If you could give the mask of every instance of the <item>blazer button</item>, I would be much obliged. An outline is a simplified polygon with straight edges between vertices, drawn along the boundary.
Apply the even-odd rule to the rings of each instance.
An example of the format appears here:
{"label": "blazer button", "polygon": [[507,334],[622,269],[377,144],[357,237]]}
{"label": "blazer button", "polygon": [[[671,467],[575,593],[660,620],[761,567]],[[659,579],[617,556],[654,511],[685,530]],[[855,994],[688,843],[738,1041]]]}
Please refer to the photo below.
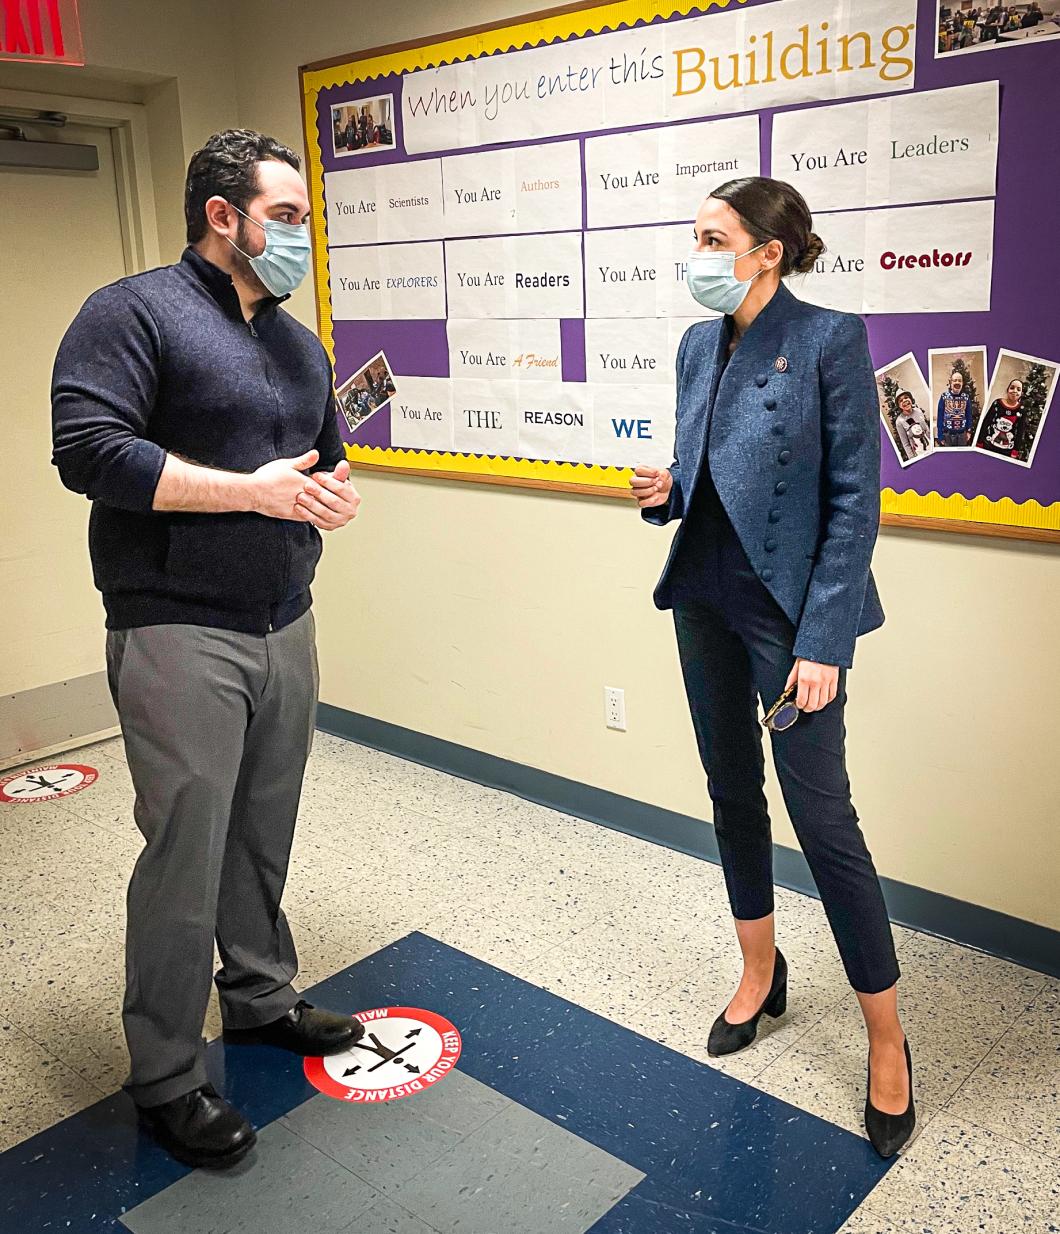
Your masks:
{"label": "blazer button", "polygon": [[774,491],[776,495],[783,495],[787,490],[787,482],[781,480],[776,483]]}
{"label": "blazer button", "polygon": [[776,409],[777,401],[774,397],[770,397],[764,400],[764,405],[767,410],[772,411]]}
{"label": "blazer button", "polygon": [[775,524],[779,522],[781,517],[781,513],[779,509],[773,508],[768,512],[768,523]]}
{"label": "blazer button", "polygon": [[772,581],[774,574],[773,570],[766,566],[761,573],[761,577],[764,582],[768,582]]}
{"label": "blazer button", "polygon": [[772,426],[772,431],[774,435],[781,436],[785,433],[785,424],[778,422]]}
{"label": "blazer button", "polygon": [[777,547],[777,541],[772,538],[767,538],[764,543],[764,547],[766,551],[771,553],[775,551]]}
{"label": "blazer button", "polygon": [[759,373],[755,378],[756,385],[760,388],[765,387],[768,379],[767,375]]}
{"label": "blazer button", "polygon": [[782,465],[787,465],[791,459],[791,451],[787,449],[780,450],[778,457],[778,462]]}

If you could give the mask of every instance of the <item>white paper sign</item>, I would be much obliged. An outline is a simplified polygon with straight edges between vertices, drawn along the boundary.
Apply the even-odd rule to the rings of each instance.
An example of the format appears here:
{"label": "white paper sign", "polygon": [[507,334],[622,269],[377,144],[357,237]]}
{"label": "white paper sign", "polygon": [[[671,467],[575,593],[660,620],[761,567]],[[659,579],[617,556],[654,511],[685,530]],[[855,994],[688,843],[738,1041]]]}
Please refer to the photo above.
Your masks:
{"label": "white paper sign", "polygon": [[659,384],[673,386],[675,382],[675,359],[680,340],[693,321],[679,318],[645,318],[641,319],[587,319],[585,325],[586,381],[616,384]]}
{"label": "white paper sign", "polygon": [[754,116],[590,138],[585,145],[588,222],[589,227],[613,227],[639,223],[659,223],[685,220],[692,221],[703,198],[725,180],[759,174],[759,118]]}
{"label": "white paper sign", "polygon": [[495,320],[485,319],[451,320],[447,324],[450,377],[471,378],[495,377],[519,380],[559,382],[562,375],[559,322],[554,320]]}
{"label": "white paper sign", "polygon": [[408,163],[397,163],[325,173],[325,194],[328,210],[329,244],[334,245],[434,239],[443,236],[441,161],[436,158]]}
{"label": "white paper sign", "polygon": [[773,121],[773,175],[796,186],[814,211],[992,196],[995,192],[998,139],[998,83],[994,81],[902,96],[777,114]]}
{"label": "white paper sign", "polygon": [[581,233],[558,233],[549,235],[445,241],[446,273],[450,316],[466,318],[576,318],[583,316]]}
{"label": "white paper sign", "polygon": [[397,392],[390,402],[392,444],[399,448],[449,451],[453,450],[453,424],[452,385],[448,379],[401,376],[395,375],[394,381]]}
{"label": "white paper sign", "polygon": [[994,201],[988,200],[868,212],[864,313],[973,312],[990,310],[994,215]]}
{"label": "white paper sign", "polygon": [[909,90],[914,85],[916,0],[788,0],[741,8],[494,55],[411,73],[403,77],[402,104],[404,143],[409,154],[529,141],[537,138],[745,112],[803,102]]}
{"label": "white paper sign", "polygon": [[554,459],[573,462],[591,462],[593,451],[593,423],[592,402],[588,386],[584,383],[525,383],[518,387],[517,404],[519,427],[519,457],[533,459]]}
{"label": "white paper sign", "polygon": [[389,320],[402,318],[445,319],[446,309],[442,242],[415,243],[369,247],[339,248],[330,250],[332,312],[335,320],[381,319]]}
{"label": "white paper sign", "polygon": [[813,222],[814,229],[827,246],[810,273],[791,276],[787,281],[795,295],[816,305],[848,312],[860,313],[864,311],[866,252],[866,226],[870,211],[815,215]]}
{"label": "white paper sign", "polygon": [[585,236],[586,317],[620,318],[718,316],[696,303],[685,284],[686,260],[694,245],[693,225],[690,220],[687,224],[587,232]]}
{"label": "white paper sign", "polygon": [[445,209],[444,223],[446,236],[481,236],[507,233],[559,231],[580,228],[582,220],[582,184],[580,152],[578,142],[562,142],[450,157],[441,160]]}
{"label": "white paper sign", "polygon": [[518,428],[516,403],[519,386],[514,381],[454,380],[452,386],[455,449],[462,453],[515,457],[518,453]]}
{"label": "white paper sign", "polygon": [[594,384],[589,387],[592,393],[594,424],[593,462],[601,466],[633,467],[640,464],[652,466],[667,466],[673,461],[673,439],[675,416],[673,392],[660,385],[636,386],[620,386],[605,384]]}
{"label": "white paper sign", "polygon": [[358,244],[376,244],[380,238],[377,190],[376,166],[324,173],[324,192],[327,217],[328,242],[330,247]]}
{"label": "white paper sign", "polygon": [[813,225],[827,246],[811,274],[793,276],[789,281],[794,293],[809,302],[854,313],[973,312],[990,310],[994,202],[989,200],[817,215]]}

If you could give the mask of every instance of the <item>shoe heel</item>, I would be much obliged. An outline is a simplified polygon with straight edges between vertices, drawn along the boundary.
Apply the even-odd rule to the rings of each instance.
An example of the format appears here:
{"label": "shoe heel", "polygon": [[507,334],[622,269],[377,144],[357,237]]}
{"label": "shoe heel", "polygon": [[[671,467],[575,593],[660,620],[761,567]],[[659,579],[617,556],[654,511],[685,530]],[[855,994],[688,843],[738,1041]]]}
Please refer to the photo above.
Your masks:
{"label": "shoe heel", "polygon": [[785,1013],[787,1004],[787,983],[785,981],[766,1004],[763,1008],[763,1013],[772,1018],[777,1018],[781,1016]]}

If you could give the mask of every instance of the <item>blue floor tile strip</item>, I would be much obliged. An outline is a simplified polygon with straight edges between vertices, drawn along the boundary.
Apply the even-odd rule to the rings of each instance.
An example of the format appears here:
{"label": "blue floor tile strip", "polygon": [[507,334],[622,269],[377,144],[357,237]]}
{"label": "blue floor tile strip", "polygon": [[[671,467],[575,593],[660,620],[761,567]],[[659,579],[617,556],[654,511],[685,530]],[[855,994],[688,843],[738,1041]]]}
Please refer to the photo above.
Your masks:
{"label": "blue floor tile strip", "polygon": [[[460,1070],[640,1170],[647,1177],[591,1228],[598,1234],[834,1234],[888,1169],[864,1139],[422,934],[413,933],[314,987],[307,996],[319,1005],[350,1011],[385,1005],[423,1006],[451,1019],[464,1035]],[[16,1234],[123,1231],[117,1217],[190,1172],[138,1133],[129,1099],[119,1093],[0,1155],[0,1230]],[[207,1051],[213,1083],[261,1129],[316,1094],[302,1074],[300,1060],[265,1047],[216,1044]],[[704,1007],[704,1034],[714,1009]]]}

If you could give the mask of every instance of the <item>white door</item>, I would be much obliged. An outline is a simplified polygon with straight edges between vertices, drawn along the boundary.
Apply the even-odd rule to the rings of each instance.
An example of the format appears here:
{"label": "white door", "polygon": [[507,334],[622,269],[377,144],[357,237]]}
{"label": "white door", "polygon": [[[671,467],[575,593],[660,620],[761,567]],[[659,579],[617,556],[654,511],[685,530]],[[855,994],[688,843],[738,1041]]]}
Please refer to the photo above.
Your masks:
{"label": "white door", "polygon": [[[110,129],[71,125],[63,129],[26,129],[34,137],[95,145],[100,155],[98,172],[79,172],[0,167],[0,347],[3,377],[0,404],[0,438],[4,462],[0,499],[0,568],[3,577],[0,623],[0,699],[14,707],[18,695],[24,713],[28,692],[98,673],[104,668],[103,610],[91,579],[86,536],[88,500],[63,489],[51,461],[49,382],[55,353],[65,330],[90,292],[127,274],[117,177]],[[18,99],[4,90],[5,107]],[[55,689],[41,694],[57,698]]]}

